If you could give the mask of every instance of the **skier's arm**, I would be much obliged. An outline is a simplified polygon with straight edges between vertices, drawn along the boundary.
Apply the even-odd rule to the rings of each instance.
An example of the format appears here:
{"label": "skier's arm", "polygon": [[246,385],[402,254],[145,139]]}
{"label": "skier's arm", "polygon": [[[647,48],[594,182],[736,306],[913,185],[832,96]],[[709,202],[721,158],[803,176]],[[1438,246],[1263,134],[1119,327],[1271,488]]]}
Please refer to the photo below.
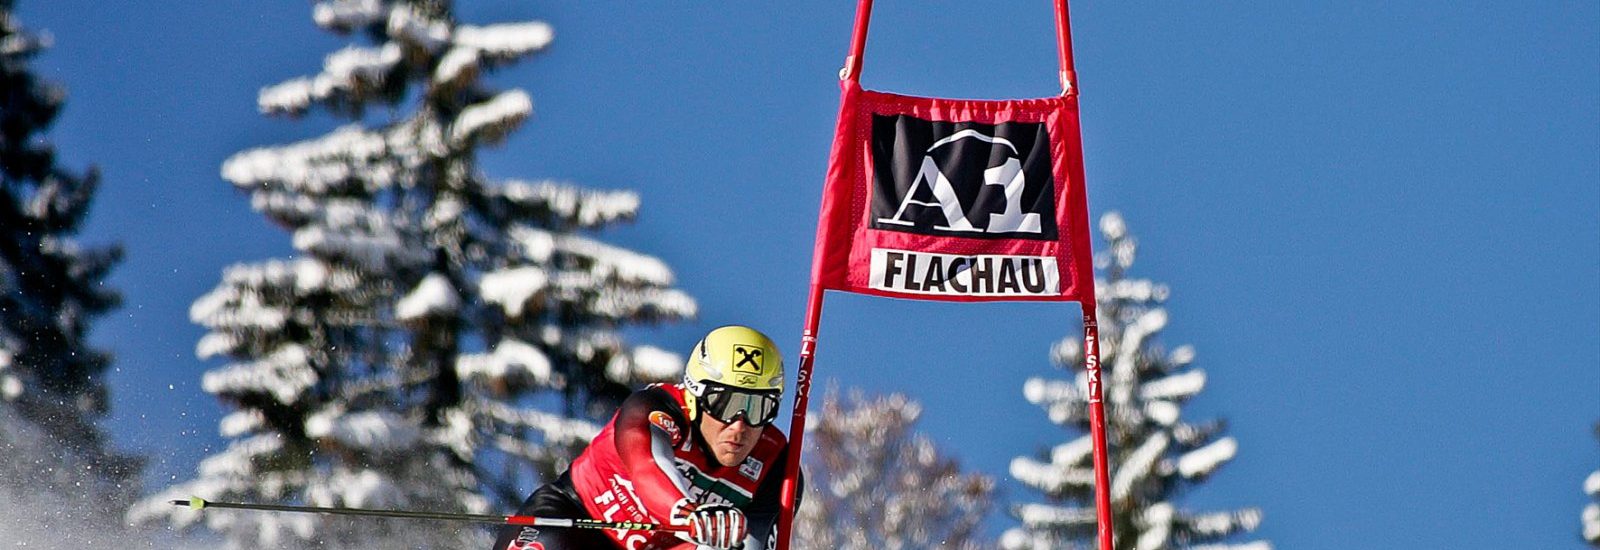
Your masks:
{"label": "skier's arm", "polygon": [[615,443],[620,459],[647,514],[656,522],[666,523],[674,504],[689,496],[690,482],[676,469],[673,449],[689,437],[688,424],[672,399],[660,390],[644,390],[631,395],[622,405],[615,423]]}
{"label": "skier's arm", "polygon": [[[762,481],[751,503],[745,511],[749,524],[749,533],[745,541],[744,550],[767,550],[776,547],[777,527],[781,510],[781,488],[784,477],[781,468]],[[804,492],[804,477],[802,473],[796,480],[795,510],[798,511]],[[773,462],[777,465],[787,464],[787,448]]]}

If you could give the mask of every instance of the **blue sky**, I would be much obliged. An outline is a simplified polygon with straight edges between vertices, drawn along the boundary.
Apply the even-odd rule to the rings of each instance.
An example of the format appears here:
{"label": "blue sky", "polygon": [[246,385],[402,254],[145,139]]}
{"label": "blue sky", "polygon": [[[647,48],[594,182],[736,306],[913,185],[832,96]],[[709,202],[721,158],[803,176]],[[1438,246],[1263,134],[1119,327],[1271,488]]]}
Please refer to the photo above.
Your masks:
{"label": "blue sky", "polygon": [[[1211,380],[1185,418],[1227,417],[1241,447],[1238,458],[1183,502],[1194,509],[1259,505],[1267,515],[1259,534],[1282,548],[1579,548],[1580,482],[1600,461],[1590,426],[1600,418],[1600,6],[1593,2],[1334,2],[1140,3],[1084,1],[1073,6],[1091,213],[1121,210],[1142,245],[1135,273],[1172,286],[1166,345],[1193,344]],[[707,328],[735,321],[763,327],[792,353],[799,340],[815,217],[837,103],[836,72],[846,52],[853,2],[528,2],[460,0],[457,13],[471,23],[540,19],[555,26],[556,41],[545,54],[493,75],[492,82],[532,93],[536,118],[483,161],[490,176],[565,179],[596,187],[637,189],[644,199],[642,219],[606,238],[667,259],[703,308],[697,323],[639,332],[639,340],[682,350]],[[205,365],[192,352],[202,330],[187,321],[187,305],[216,284],[223,266],[289,254],[288,236],[262,220],[218,174],[221,161],[240,149],[318,136],[337,122],[323,115],[290,122],[256,115],[256,89],[315,70],[344,41],[313,26],[305,2],[23,0],[22,21],[57,38],[35,67],[70,90],[67,109],[49,135],[71,167],[99,164],[106,176],[84,240],[123,243],[129,254],[112,278],[126,304],[97,323],[94,342],[117,353],[111,428],[122,445],[153,455],[153,482],[191,475],[196,461],[218,445],[219,405],[197,387]],[[829,295],[818,349],[817,376],[877,392],[904,391],[926,404],[922,429],[970,467],[1004,477],[1007,461],[1068,438],[1020,395],[1027,377],[1058,374],[1045,359],[1050,343],[1076,330],[1076,308],[1041,304],[957,305]],[[910,94],[992,98],[1049,96],[1057,92],[1049,2],[879,1],[862,76],[865,87]],[[1001,484],[1013,502],[1037,500],[1029,490],[1007,480]]]}

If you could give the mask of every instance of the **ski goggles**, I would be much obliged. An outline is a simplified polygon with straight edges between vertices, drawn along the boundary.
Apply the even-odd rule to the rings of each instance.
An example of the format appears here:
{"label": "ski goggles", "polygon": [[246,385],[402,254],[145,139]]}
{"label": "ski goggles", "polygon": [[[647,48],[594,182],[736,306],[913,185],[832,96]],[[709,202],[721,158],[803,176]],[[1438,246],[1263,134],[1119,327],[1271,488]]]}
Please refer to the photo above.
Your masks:
{"label": "ski goggles", "polygon": [[704,405],[705,412],[725,423],[732,423],[742,416],[746,423],[754,427],[760,427],[771,423],[777,416],[780,403],[780,390],[755,391],[733,388],[713,383],[707,383],[705,394],[701,399]]}

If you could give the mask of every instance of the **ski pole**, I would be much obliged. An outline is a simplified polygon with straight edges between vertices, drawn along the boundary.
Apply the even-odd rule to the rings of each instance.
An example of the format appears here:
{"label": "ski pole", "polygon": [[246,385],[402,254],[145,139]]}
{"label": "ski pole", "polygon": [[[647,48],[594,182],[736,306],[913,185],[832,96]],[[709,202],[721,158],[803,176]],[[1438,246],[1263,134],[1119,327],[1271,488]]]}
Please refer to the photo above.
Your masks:
{"label": "ski pole", "polygon": [[617,522],[578,518],[548,518],[518,515],[505,516],[496,515],[447,513],[419,511],[385,510],[241,503],[212,501],[192,496],[189,500],[171,500],[171,505],[186,506],[196,511],[208,508],[218,508],[278,512],[313,513],[339,515],[476,522],[506,525],[590,529],[609,529],[631,531],[649,531],[688,532],[689,527],[635,522]]}

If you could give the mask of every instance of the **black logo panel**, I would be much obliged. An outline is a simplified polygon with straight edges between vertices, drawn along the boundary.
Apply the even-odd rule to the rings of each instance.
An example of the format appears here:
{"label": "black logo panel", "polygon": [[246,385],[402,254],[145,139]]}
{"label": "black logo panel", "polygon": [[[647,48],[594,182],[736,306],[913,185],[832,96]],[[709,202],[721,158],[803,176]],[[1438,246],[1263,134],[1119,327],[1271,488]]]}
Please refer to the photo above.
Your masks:
{"label": "black logo panel", "polygon": [[1058,240],[1049,137],[1044,123],[1010,122],[991,124],[924,120],[906,115],[873,115],[872,144],[875,159],[870,224],[872,228],[928,235],[994,239]]}

